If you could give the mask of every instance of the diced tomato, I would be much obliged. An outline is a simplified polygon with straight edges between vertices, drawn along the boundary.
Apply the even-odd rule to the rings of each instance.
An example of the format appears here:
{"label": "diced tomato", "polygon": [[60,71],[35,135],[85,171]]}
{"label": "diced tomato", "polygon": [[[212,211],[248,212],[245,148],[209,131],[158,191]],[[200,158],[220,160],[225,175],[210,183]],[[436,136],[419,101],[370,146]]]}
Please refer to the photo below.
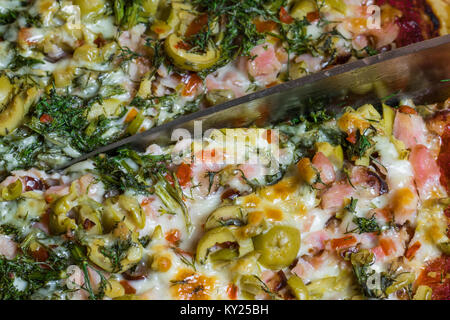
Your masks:
{"label": "diced tomato", "polygon": [[422,244],[418,241],[417,240],[414,244],[409,247],[405,254],[405,257],[409,260],[410,260],[415,256],[416,252],[420,249],[421,245]]}
{"label": "diced tomato", "polygon": [[128,123],[130,122],[137,116],[138,112],[136,108],[131,108],[127,114],[127,115],[124,121],[126,122],[124,123]]}
{"label": "diced tomato", "polygon": [[275,22],[271,20],[264,21],[260,20],[255,20],[254,23],[257,31],[261,33],[273,31],[276,27],[277,26],[276,22]]}
{"label": "diced tomato", "polygon": [[315,21],[319,19],[320,18],[320,14],[319,11],[315,11],[311,12],[308,12],[306,16],[306,18],[310,23]]}
{"label": "diced tomato", "polygon": [[184,96],[189,96],[196,92],[197,87],[202,84],[202,79],[195,73],[191,73],[187,76],[182,78],[185,85],[182,92],[183,97]]}
{"label": "diced tomato", "polygon": [[125,294],[134,294],[136,293],[136,289],[132,286],[130,284],[127,280],[121,280],[120,283],[124,289],[125,290]]}
{"label": "diced tomato", "polygon": [[147,197],[143,200],[142,199],[141,206],[146,206],[155,200],[153,199],[155,198],[151,198]]}
{"label": "diced tomato", "polygon": [[440,180],[442,184],[446,187],[448,193],[450,193],[450,127],[449,123],[446,127],[444,132],[442,136],[442,144],[439,155],[438,159],[438,163],[441,171],[441,176]]}
{"label": "diced tomato", "polygon": [[202,14],[194,19],[190,24],[187,29],[185,33],[185,37],[189,37],[198,33],[207,25],[208,21],[208,15],[206,14]]}
{"label": "diced tomato", "polygon": [[181,238],[181,234],[179,230],[177,229],[170,229],[165,235],[165,239],[172,244],[176,244],[180,239]]}
{"label": "diced tomato", "polygon": [[[218,159],[216,159],[216,151],[215,149],[209,150],[203,150],[202,148],[201,153],[201,158],[202,162],[212,164],[216,163]],[[221,154],[217,155],[220,156],[220,155]]]}
{"label": "diced tomato", "polygon": [[401,105],[403,106],[400,106],[398,110],[399,110],[399,112],[407,114],[417,114],[417,111],[409,106],[405,105]]}
{"label": "diced tomato", "polygon": [[393,240],[389,238],[384,237],[379,240],[379,243],[385,255],[388,256],[392,254],[396,251],[396,246]]}
{"label": "diced tomato", "polygon": [[269,144],[273,143],[272,142],[272,130],[268,129],[270,130],[266,130],[265,135],[264,137]]}
{"label": "diced tomato", "polygon": [[238,287],[235,284],[231,283],[227,286],[227,293],[228,297],[232,300],[236,300],[237,298]]}
{"label": "diced tomato", "polygon": [[187,50],[191,49],[191,46],[187,43],[183,41],[180,41],[174,46],[178,49]]}
{"label": "diced tomato", "polygon": [[415,180],[416,185],[419,192],[420,197],[424,200],[432,196],[433,196],[433,191],[436,192],[436,186],[439,186],[440,174],[440,170],[435,160],[432,156],[427,147],[423,145],[418,144],[413,147],[410,154],[409,160],[413,168]]}
{"label": "diced tomato", "polygon": [[357,239],[352,235],[350,235],[342,238],[340,238],[332,239],[330,243],[332,248],[334,250],[346,248],[354,245],[357,243]]}
{"label": "diced tomato", "polygon": [[40,118],[41,119],[39,119],[41,123],[51,123],[53,120],[52,116],[48,115],[50,114],[42,114]]}
{"label": "diced tomato", "polygon": [[353,144],[357,143],[356,142],[357,137],[356,134],[356,130],[354,131],[352,131],[346,138],[347,141]]}
{"label": "diced tomato", "polygon": [[44,247],[40,246],[35,250],[33,250],[30,252],[32,257],[38,262],[42,262],[46,261],[49,257],[49,253],[48,252]]}
{"label": "diced tomato", "polygon": [[294,19],[292,18],[284,7],[281,7],[279,14],[280,21],[286,24],[290,24],[294,22]]}
{"label": "diced tomato", "polygon": [[180,185],[183,186],[190,182],[192,174],[192,172],[191,168],[188,164],[184,163],[182,163],[182,165],[181,163],[177,169],[176,174],[176,175]]}

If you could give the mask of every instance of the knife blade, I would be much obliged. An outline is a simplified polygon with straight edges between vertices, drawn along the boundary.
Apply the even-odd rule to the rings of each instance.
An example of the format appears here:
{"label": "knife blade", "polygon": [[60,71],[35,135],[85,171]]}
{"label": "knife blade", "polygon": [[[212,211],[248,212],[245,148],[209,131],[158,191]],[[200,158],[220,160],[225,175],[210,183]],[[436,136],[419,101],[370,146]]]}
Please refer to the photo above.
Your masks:
{"label": "knife blade", "polygon": [[59,166],[56,170],[63,169],[101,153],[106,153],[125,145],[142,150],[152,143],[166,144],[171,142],[171,134],[175,129],[182,128],[193,132],[195,121],[201,121],[203,130],[214,128],[241,127],[253,124],[260,126],[285,119],[290,115],[311,112],[315,107],[315,103],[326,103],[328,108],[336,112],[345,106],[351,105],[358,106],[365,103],[373,103],[392,99],[411,98],[417,103],[430,103],[443,100],[450,96],[450,81],[443,81],[450,78],[450,34],[393,50],[325,70],[235,99],[194,113],[182,116],[172,121],[102,147]]}

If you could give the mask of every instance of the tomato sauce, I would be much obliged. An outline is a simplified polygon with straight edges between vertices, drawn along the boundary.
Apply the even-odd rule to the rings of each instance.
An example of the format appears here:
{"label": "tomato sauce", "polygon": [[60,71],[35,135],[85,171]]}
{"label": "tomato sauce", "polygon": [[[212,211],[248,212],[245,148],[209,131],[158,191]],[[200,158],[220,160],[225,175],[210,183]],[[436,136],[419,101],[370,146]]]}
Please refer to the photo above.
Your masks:
{"label": "tomato sauce", "polygon": [[388,4],[396,8],[402,12],[402,17],[396,18],[395,22],[400,28],[399,34],[395,42],[396,42],[397,46],[404,46],[431,38],[438,35],[439,23],[437,19],[432,12],[431,9],[425,0],[377,0],[376,4],[380,6],[384,4]]}
{"label": "tomato sauce", "polygon": [[438,159],[438,164],[440,168],[441,172],[440,182],[446,189],[449,194],[450,192],[450,124],[447,124],[443,134],[441,137],[442,139],[442,143]]}
{"label": "tomato sauce", "polygon": [[429,263],[421,273],[418,278],[416,284],[419,285],[427,285],[433,290],[432,297],[433,300],[450,300],[450,277],[447,276],[450,274],[450,257],[444,255],[441,257],[436,259]]}
{"label": "tomato sauce", "polygon": [[192,172],[191,167],[187,164],[183,163],[177,168],[176,175],[180,185],[182,186],[186,186],[190,181],[191,180]]}

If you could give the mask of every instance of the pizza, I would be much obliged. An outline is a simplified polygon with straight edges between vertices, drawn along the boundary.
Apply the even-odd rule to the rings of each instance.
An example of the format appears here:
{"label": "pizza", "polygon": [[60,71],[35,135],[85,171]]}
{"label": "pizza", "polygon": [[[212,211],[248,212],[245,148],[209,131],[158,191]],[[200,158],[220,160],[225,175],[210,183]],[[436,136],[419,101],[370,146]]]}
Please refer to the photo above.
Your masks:
{"label": "pizza", "polygon": [[168,145],[150,144],[144,152],[124,148],[83,161],[63,171],[49,170],[89,151],[170,121],[182,115],[350,61],[448,33],[449,4],[444,0],[423,1],[377,0],[273,1],[255,0],[127,1],[123,0],[23,1],[0,1],[0,285],[0,299],[108,299],[131,300],[162,299],[272,299],[276,300],[341,299],[450,299],[449,187],[450,183],[449,118],[450,100],[422,106],[406,98],[393,105],[383,104],[348,106],[335,115],[319,102],[312,105],[311,112],[268,125],[214,130],[201,139],[187,138]]}
{"label": "pizza", "polygon": [[1,72],[0,121],[0,176],[6,176],[11,170],[31,168],[48,169],[119,139],[164,123],[182,115],[333,66],[448,33],[449,6],[447,0],[413,1],[304,0],[300,1],[232,0],[216,0],[170,1],[148,0],[131,1],[83,0],[64,1],[38,0],[32,1],[3,1],[0,6],[0,68]]}
{"label": "pizza", "polygon": [[394,107],[366,105],[356,108],[346,107],[337,115],[322,109],[262,128],[216,129],[202,139],[182,139],[171,145],[149,145],[145,153],[123,148],[110,155],[103,154],[75,165],[63,172],[49,173],[35,168],[14,171],[1,183],[0,222],[0,298],[7,299],[364,299],[450,299],[449,216],[449,101],[419,107],[407,98]]}

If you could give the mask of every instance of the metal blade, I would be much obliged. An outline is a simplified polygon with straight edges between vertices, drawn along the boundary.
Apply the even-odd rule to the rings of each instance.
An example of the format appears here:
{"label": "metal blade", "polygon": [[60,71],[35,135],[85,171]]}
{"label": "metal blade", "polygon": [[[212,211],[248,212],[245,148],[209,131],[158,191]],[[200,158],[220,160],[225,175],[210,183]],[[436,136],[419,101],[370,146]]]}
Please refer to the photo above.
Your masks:
{"label": "metal blade", "polygon": [[202,129],[248,126],[254,124],[261,126],[314,110],[319,103],[337,111],[345,106],[358,106],[364,103],[374,103],[390,99],[411,98],[417,103],[431,103],[444,100],[450,96],[450,81],[446,81],[450,76],[450,34],[345,64],[288,82],[206,109],[190,114],[149,130],[100,148],[71,161],[58,169],[64,168],[101,153],[105,153],[117,148],[128,145],[142,150],[152,143],[166,144],[170,143],[173,130],[183,128],[193,131],[194,121],[202,121]]}

